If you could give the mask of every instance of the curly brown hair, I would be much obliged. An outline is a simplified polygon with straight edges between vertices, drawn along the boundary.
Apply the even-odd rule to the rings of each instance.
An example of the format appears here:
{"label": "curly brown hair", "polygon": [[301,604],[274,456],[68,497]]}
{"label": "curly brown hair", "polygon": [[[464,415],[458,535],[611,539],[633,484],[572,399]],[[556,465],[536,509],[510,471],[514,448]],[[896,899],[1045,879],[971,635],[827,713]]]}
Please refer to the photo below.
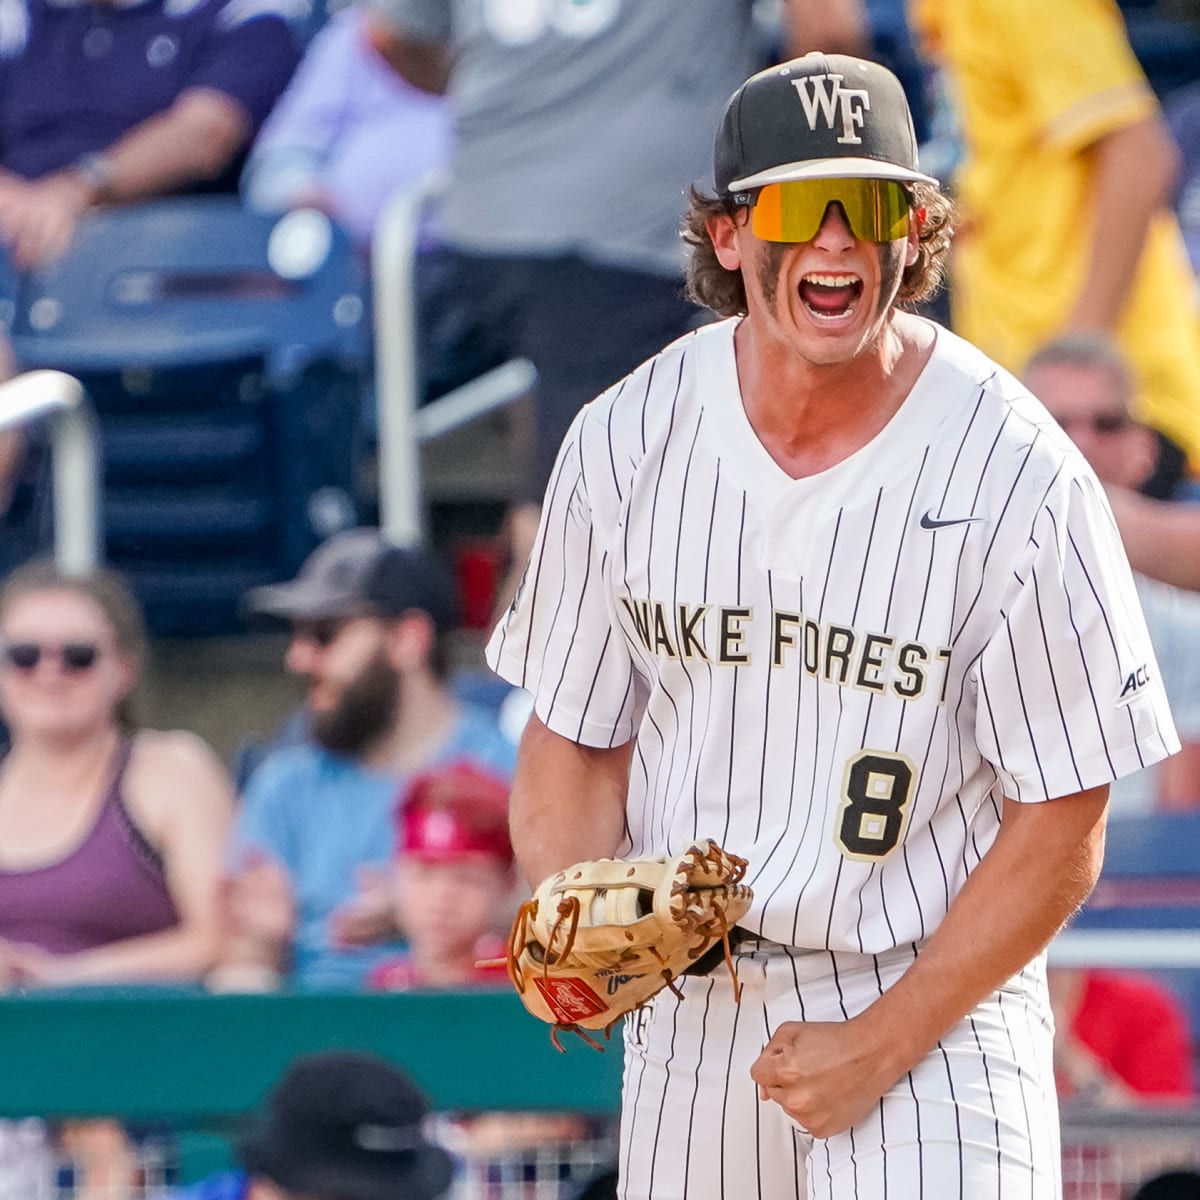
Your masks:
{"label": "curly brown hair", "polygon": [[[720,215],[733,216],[739,207],[730,197],[714,197],[692,186],[682,232],[683,241],[691,248],[686,274],[687,292],[690,299],[724,318],[747,313],[747,298],[741,270],[726,269],[718,260],[707,229],[708,218]],[[944,280],[947,258],[954,230],[955,209],[953,201],[932,184],[916,183],[909,185],[913,208],[926,210],[920,233],[917,260],[904,271],[896,300],[898,306],[908,308],[917,306],[934,296]]]}

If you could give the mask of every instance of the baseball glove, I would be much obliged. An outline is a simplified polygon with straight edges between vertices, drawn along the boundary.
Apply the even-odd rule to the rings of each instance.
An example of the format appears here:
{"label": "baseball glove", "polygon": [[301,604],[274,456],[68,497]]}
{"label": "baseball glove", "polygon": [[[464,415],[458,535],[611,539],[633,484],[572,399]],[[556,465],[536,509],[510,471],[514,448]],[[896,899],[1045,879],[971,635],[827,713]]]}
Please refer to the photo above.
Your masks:
{"label": "baseball glove", "polygon": [[583,1029],[606,1030],[668,985],[679,994],[673,980],[719,942],[723,942],[736,996],[738,987],[729,946],[729,929],[749,908],[753,890],[741,883],[748,863],[707,840],[695,842],[679,855],[581,862],[544,880],[519,910],[510,935],[507,970],[528,1011],[554,1026],[550,1037],[561,1051],[558,1032],[571,1030],[599,1048]]}

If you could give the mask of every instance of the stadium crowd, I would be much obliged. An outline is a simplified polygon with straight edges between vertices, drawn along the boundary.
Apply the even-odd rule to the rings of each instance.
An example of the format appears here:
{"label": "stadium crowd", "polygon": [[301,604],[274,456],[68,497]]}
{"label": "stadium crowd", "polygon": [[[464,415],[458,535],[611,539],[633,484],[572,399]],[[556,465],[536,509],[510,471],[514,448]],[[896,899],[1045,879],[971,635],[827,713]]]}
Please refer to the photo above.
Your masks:
{"label": "stadium crowd", "polygon": [[[245,588],[235,641],[269,623],[287,633],[282,666],[303,688],[300,704],[266,744],[236,754],[138,712],[135,695],[160,624],[136,547],[111,547],[109,568],[80,579],[48,565],[47,445],[35,426],[0,430],[0,710],[8,744],[0,764],[0,992],[101,984],[182,985],[222,992],[506,987],[501,939],[521,897],[503,813],[522,701],[483,676],[479,630],[464,630],[463,607],[480,608],[455,551],[483,529],[491,562],[484,612],[502,612],[527,559],[558,444],[580,406],[705,315],[682,294],[684,191],[710,176],[710,134],[726,96],[755,68],[815,49],[858,53],[890,64],[909,91],[927,167],[952,186],[961,224],[948,289],[928,309],[1028,383],[1094,467],[1137,554],[1138,585],[1185,750],[1162,767],[1112,790],[1110,834],[1160,813],[1200,813],[1200,601],[1179,560],[1199,561],[1200,376],[1200,4],[1104,0],[784,0],[356,0],[332,12],[300,0],[0,0],[0,232],[12,349],[1,346],[0,377],[41,365],[36,313],[22,325],[21,297],[32,280],[56,278],[99,213],[171,197],[240,196],[248,212],[319,211],[344,231],[369,293],[376,233],[390,201],[419,187],[430,190],[416,241],[413,289],[420,397],[428,403],[517,356],[538,372],[519,479],[502,509],[448,506],[434,515],[432,545],[401,548],[379,532],[379,497],[368,484],[331,518],[319,505],[271,582]],[[1063,1101],[1121,1107],[1192,1098],[1200,987],[1177,993],[1156,975],[1063,969],[1054,981]],[[92,1200],[139,1195],[135,1130],[86,1121],[53,1129],[54,1139],[81,1163],[76,1195]],[[47,1139],[0,1130],[0,1198],[47,1199]],[[126,433],[142,387],[133,364],[90,365],[106,454]],[[545,1119],[463,1125],[479,1140],[510,1144],[587,1136],[586,1125]],[[422,1115],[424,1102],[379,1067],[350,1060],[390,1102]],[[378,444],[369,360],[354,419],[369,460]],[[325,455],[319,423],[289,440],[290,454]],[[271,1164],[259,1189],[204,1194],[287,1197]],[[289,1087],[304,1089],[304,1067],[275,1096],[280,1129]],[[1188,552],[1149,552],[1160,530]]]}

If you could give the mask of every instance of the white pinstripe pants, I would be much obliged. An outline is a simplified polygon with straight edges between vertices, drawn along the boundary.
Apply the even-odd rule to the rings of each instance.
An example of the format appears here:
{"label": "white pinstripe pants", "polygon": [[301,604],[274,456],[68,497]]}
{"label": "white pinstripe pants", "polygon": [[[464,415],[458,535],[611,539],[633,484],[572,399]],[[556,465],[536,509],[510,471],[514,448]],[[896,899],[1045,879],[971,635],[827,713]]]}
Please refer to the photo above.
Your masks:
{"label": "white pinstripe pants", "polygon": [[742,1002],[735,1005],[727,972],[720,966],[710,977],[682,979],[683,1002],[665,990],[648,1009],[627,1019],[620,1163],[622,1200],[986,1200],[1060,1200],[1061,1166],[1052,1062],[1052,1030],[1041,959],[985,1001],[942,1040],[930,1055],[886,1094],[873,1114],[845,1133],[818,1140],[798,1131],[775,1102],[761,1102],[748,1070],[774,1029],[787,1020],[839,1020],[856,1014],[893,983],[912,961],[915,949],[907,946],[879,956],[771,949],[737,955]]}

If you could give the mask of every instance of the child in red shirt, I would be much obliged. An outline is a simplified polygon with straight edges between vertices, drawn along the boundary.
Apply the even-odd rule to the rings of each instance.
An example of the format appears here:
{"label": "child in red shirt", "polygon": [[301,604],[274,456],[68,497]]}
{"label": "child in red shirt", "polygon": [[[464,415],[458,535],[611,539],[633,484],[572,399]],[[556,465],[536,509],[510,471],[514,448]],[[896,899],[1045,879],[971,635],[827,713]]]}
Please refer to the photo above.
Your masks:
{"label": "child in red shirt", "polygon": [[1152,978],[1132,972],[1051,968],[1048,978],[1057,1027],[1055,1049],[1056,1073],[1060,1097],[1101,1106],[1118,1106],[1142,1103],[1184,1103],[1193,1096],[1192,1064],[1193,1052],[1185,1009],[1169,990]]}
{"label": "child in red shirt", "polygon": [[[507,827],[508,790],[504,781],[468,763],[458,763],[418,778],[401,800],[396,813],[398,855],[395,868],[396,921],[409,940],[405,953],[376,967],[367,983],[373,989],[391,991],[485,985],[510,987],[504,964],[505,941],[496,928],[498,917],[508,912],[515,882],[514,858]],[[480,960],[491,960],[491,965],[477,966]]]}

